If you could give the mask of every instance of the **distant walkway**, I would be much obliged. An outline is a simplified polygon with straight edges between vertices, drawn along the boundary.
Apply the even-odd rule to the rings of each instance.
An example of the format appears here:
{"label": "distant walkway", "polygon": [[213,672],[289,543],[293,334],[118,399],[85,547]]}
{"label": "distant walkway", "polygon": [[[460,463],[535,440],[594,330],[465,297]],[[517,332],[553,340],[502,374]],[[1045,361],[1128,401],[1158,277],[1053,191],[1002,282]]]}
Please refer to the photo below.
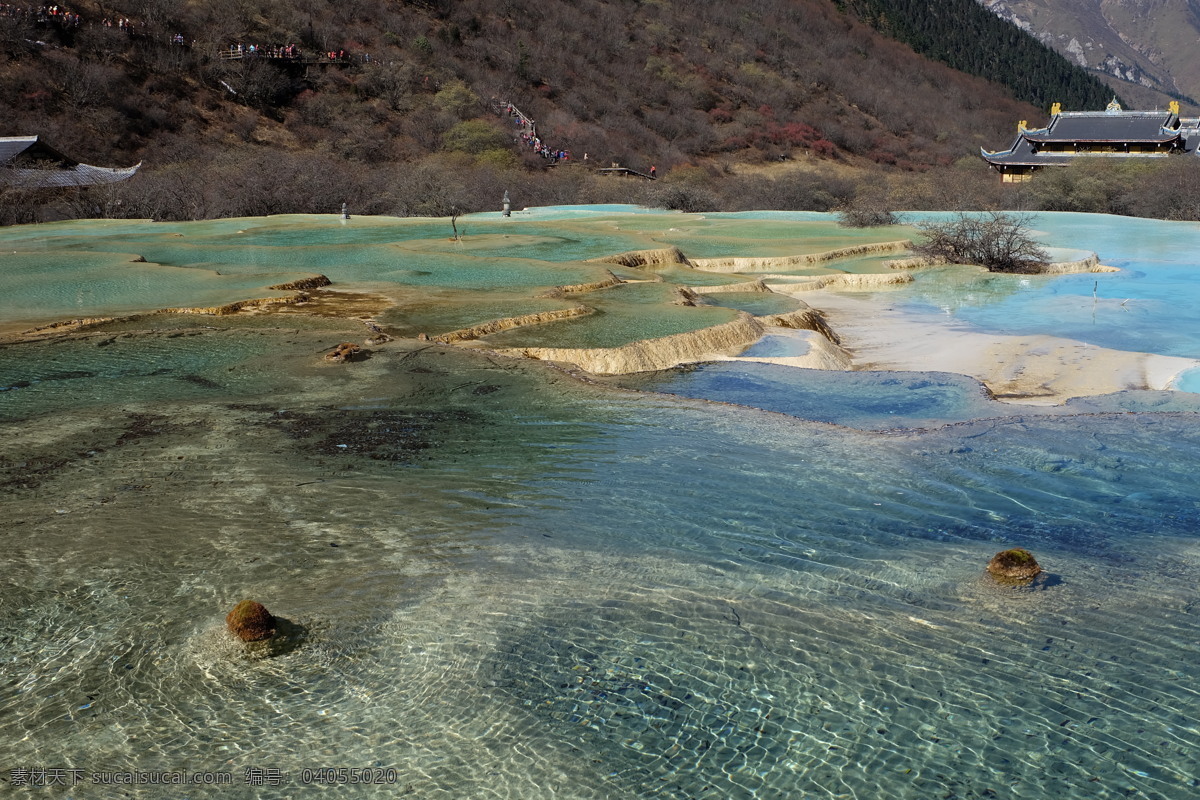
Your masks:
{"label": "distant walkway", "polygon": [[[229,45],[227,49],[223,48],[217,52],[221,60],[268,59],[308,65],[317,64],[330,64],[369,63],[371,59],[368,53],[355,54],[343,49],[316,54],[304,53],[297,45],[290,43],[286,45],[266,46],[256,44],[246,45],[239,43]],[[177,44],[183,44],[181,36]]]}
{"label": "distant walkway", "polygon": [[[341,49],[318,53],[305,53],[295,44],[265,46],[258,44],[202,42],[194,39],[189,40],[181,33],[177,32],[166,38],[169,45],[192,49],[206,56],[226,60],[257,58],[308,65],[343,65],[372,62],[370,54],[353,52]],[[45,27],[56,27],[68,32],[91,26],[97,26],[117,29],[131,37],[150,39],[146,22],[119,16],[104,17],[99,20],[86,18],[62,5],[21,5],[10,3],[0,3],[0,17],[6,17]]]}
{"label": "distant walkway", "polygon": [[657,180],[657,170],[652,166],[650,173],[646,173],[622,166],[614,162],[612,166],[607,168],[602,168],[595,171],[599,174],[640,177],[649,180]]}
{"label": "distant walkway", "polygon": [[[539,136],[535,121],[510,102],[493,99],[492,106],[497,114],[511,118],[515,126],[521,130],[516,138],[552,165],[569,162],[590,166],[588,154],[584,154],[582,161],[574,160],[570,151],[563,149],[554,149],[545,144]],[[595,170],[599,174],[632,176],[650,180],[657,180],[657,167],[651,166],[648,173],[624,167],[614,162],[611,167]]]}
{"label": "distant walkway", "polygon": [[[0,3],[0,16],[23,20],[33,24],[45,26],[53,26],[66,30],[78,29],[88,22],[78,13],[73,12],[64,5],[50,5],[32,6]],[[145,29],[145,23],[137,24],[127,17],[105,17],[100,24],[105,27],[114,27],[132,36],[140,35]]]}
{"label": "distant walkway", "polygon": [[551,148],[542,141],[538,134],[535,122],[510,102],[493,100],[493,107],[498,114],[505,115],[514,120],[514,125],[520,129],[518,139],[526,146],[538,155],[549,161],[551,165],[569,161],[573,158],[569,150]]}

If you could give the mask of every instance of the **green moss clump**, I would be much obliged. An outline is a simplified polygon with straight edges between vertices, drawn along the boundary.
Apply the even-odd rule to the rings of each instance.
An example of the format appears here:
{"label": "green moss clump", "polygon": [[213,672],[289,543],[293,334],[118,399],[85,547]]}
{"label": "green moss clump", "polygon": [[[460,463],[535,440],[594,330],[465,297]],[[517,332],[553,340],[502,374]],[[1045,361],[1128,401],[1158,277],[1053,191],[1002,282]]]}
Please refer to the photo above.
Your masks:
{"label": "green moss clump", "polygon": [[244,600],[236,605],[229,613],[226,618],[227,628],[243,642],[251,642],[260,641],[272,637],[276,631],[276,620],[262,604],[251,600]]}
{"label": "green moss clump", "polygon": [[992,558],[987,567],[988,572],[1001,581],[1025,583],[1031,581],[1041,573],[1041,568],[1035,558],[1029,551],[1022,548],[1013,548],[998,553]]}

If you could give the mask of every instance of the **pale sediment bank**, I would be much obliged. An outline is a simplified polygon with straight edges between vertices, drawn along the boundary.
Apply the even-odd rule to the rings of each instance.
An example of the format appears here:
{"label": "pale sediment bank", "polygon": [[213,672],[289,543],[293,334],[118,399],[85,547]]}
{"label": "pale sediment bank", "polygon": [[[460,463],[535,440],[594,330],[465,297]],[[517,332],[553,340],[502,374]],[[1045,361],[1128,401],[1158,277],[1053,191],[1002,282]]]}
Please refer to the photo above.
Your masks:
{"label": "pale sediment bank", "polygon": [[1015,336],[966,330],[938,316],[900,312],[872,300],[832,293],[810,300],[819,308],[851,357],[853,369],[953,372],[980,379],[1000,400],[1054,406],[1074,397],[1091,396],[1132,389],[1167,389],[1179,373],[1200,365],[1200,360],[1110,349],[1074,340],[1044,335]]}
{"label": "pale sediment bank", "polygon": [[1044,275],[1056,275],[1086,273],[1109,273],[1121,271],[1117,268],[1100,264],[1098,256],[1094,253],[1083,259],[1069,261],[1049,263],[1035,274]]}
{"label": "pale sediment bank", "polygon": [[247,299],[217,306],[205,307],[178,307],[161,309],[153,313],[185,314],[215,316],[235,314],[242,311],[280,305],[293,305],[305,302],[309,298],[302,293],[290,296]]}
{"label": "pale sediment bank", "polygon": [[0,332],[0,335],[13,335],[20,339],[27,340],[67,335],[83,331],[91,327],[123,319],[132,319],[161,314],[197,315],[202,316],[226,316],[245,311],[305,303],[309,297],[301,293],[296,295],[280,297],[249,299],[211,307],[177,307],[160,309],[121,316],[112,316],[81,318],[59,321],[33,327]]}
{"label": "pale sediment bank", "polygon": [[803,308],[785,314],[754,317],[741,311],[737,319],[721,325],[659,338],[644,340],[613,348],[552,348],[538,347],[497,349],[500,354],[550,361],[570,363],[599,376],[663,370],[688,363],[731,358],[759,340],[772,327],[811,331],[809,354],[782,359],[760,359],[797,366],[822,369],[844,369],[850,366],[849,356],[840,350],[836,333],[828,326],[820,312],[804,304]]}
{"label": "pale sediment bank", "polygon": [[[1108,273],[1120,271],[1117,268],[1100,264],[1098,256],[1094,253],[1082,259],[1048,263],[1038,270],[1028,274],[1041,275],[1056,275],[1086,273]],[[918,270],[941,266],[945,266],[949,263],[944,259],[919,256],[893,260],[883,262],[883,266],[892,270]],[[976,267],[982,270],[986,268]]]}
{"label": "pale sediment bank", "polygon": [[808,350],[804,355],[781,356],[743,356],[714,358],[713,361],[732,361],[762,363],[805,369],[815,369],[833,371],[850,371],[853,367],[852,359],[843,349],[815,331],[804,331],[803,336],[808,345]]}
{"label": "pale sediment bank", "polygon": [[767,272],[815,267],[837,260],[868,255],[881,255],[906,252],[912,248],[911,240],[898,241],[864,244],[817,253],[788,256],[764,257],[734,257],[691,259],[689,264],[697,269],[712,272]]}
{"label": "pale sediment bank", "polygon": [[796,330],[807,330],[819,334],[832,344],[840,345],[840,337],[828,324],[823,314],[802,301],[797,300],[803,307],[794,311],[783,314],[762,316],[755,318],[765,325]]}
{"label": "pale sediment bank", "polygon": [[677,247],[651,249],[626,252],[597,258],[589,259],[588,263],[609,263],[631,268],[641,268],[659,266],[674,266],[681,265],[687,267],[693,267],[693,262]]}
{"label": "pale sediment bank", "polygon": [[332,281],[327,276],[320,274],[315,274],[309,277],[291,281],[286,283],[269,286],[268,289],[279,291],[296,291],[314,289],[326,287],[332,285]]}
{"label": "pale sediment bank", "polygon": [[[0,325],[0,340],[23,341],[67,337],[77,333],[86,333],[93,327],[117,321],[130,321],[162,315],[229,316],[240,314],[271,313],[293,313],[318,317],[365,321],[372,320],[384,309],[394,304],[392,299],[381,295],[335,290],[322,290],[318,288],[311,292],[299,291],[287,296],[241,300],[215,306],[199,307],[171,307],[111,316],[78,318],[51,322],[31,327],[26,324]],[[317,287],[331,285],[324,276],[315,276],[295,283],[311,283]]]}
{"label": "pale sediment bank", "polygon": [[883,262],[883,266],[888,269],[897,270],[913,270],[924,269],[947,264],[946,259],[924,256],[914,256],[906,258],[889,260]]}
{"label": "pale sediment bank", "polygon": [[762,279],[752,281],[714,286],[690,286],[689,290],[698,295],[731,293],[769,293],[773,291],[766,285]]}
{"label": "pale sediment bank", "polygon": [[[872,290],[911,283],[916,279],[908,272],[900,271],[887,273],[845,273],[817,276],[785,282],[768,284],[768,289],[785,294],[826,290]],[[775,278],[782,276],[771,276]]]}
{"label": "pale sediment bank", "polygon": [[443,343],[451,343],[475,340],[485,336],[517,328],[584,316],[594,313],[594,309],[582,305],[566,309],[561,309],[495,320],[476,326],[469,327],[430,337],[431,340]]}
{"label": "pale sediment bank", "polygon": [[556,298],[568,294],[585,293],[613,287],[624,282],[609,270],[607,279],[599,281],[579,284],[557,286],[537,296],[547,298]]}
{"label": "pale sediment bank", "polygon": [[707,360],[736,353],[757,341],[765,331],[764,325],[749,314],[743,312],[733,321],[701,330],[641,341],[614,348],[548,348],[538,347],[497,349],[500,354],[550,361],[571,363],[593,374],[619,374],[663,370],[686,363]]}
{"label": "pale sediment bank", "polygon": [[[78,318],[60,321],[12,332],[17,334],[21,339],[36,339],[53,336],[59,336],[77,332],[93,326],[110,322],[119,318],[110,316],[100,317]],[[10,333],[6,331],[2,333]]]}

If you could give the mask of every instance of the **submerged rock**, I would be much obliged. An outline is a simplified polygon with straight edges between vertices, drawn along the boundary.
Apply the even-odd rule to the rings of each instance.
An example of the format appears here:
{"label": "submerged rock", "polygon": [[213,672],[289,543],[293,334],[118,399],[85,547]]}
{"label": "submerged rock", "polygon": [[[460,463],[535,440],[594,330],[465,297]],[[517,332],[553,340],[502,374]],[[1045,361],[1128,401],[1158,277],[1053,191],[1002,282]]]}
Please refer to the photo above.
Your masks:
{"label": "submerged rock", "polygon": [[340,363],[354,360],[361,353],[362,349],[359,345],[350,342],[341,343],[341,344],[325,355],[325,360],[334,363]]}
{"label": "submerged rock", "polygon": [[277,620],[262,604],[251,600],[244,600],[236,605],[229,613],[226,618],[226,623],[229,630],[243,642],[255,642],[270,638],[276,634]]}
{"label": "submerged rock", "polygon": [[1041,573],[1041,567],[1030,552],[1022,548],[1014,548],[997,553],[991,560],[987,566],[988,572],[998,579],[1005,582],[1022,583],[1029,583]]}

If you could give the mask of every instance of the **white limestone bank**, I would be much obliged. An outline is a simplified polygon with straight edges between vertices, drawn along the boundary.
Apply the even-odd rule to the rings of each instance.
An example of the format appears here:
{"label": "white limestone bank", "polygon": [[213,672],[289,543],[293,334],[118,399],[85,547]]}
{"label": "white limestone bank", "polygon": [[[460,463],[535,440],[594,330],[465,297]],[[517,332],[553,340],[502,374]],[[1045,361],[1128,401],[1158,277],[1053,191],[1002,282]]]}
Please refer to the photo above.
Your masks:
{"label": "white limestone bank", "polygon": [[601,281],[570,285],[563,285],[557,286],[538,296],[546,298],[560,298],[568,294],[580,294],[612,287],[624,282],[609,270],[605,279]]}
{"label": "white limestone bank", "polygon": [[763,316],[755,318],[764,325],[799,330],[808,330],[819,334],[833,345],[840,345],[840,338],[837,334],[828,324],[824,316],[820,311],[809,306],[798,300],[804,307],[784,314]]}
{"label": "white limestone bank", "polygon": [[662,370],[688,363],[727,359],[735,356],[760,339],[772,326],[813,332],[808,355],[788,358],[789,365],[823,369],[844,369],[849,367],[851,358],[838,347],[837,336],[826,323],[820,312],[805,305],[802,309],[784,314],[755,317],[742,311],[734,321],[708,328],[637,342],[614,348],[552,348],[538,347],[497,349],[500,354],[549,361],[570,363],[594,374],[610,375]]}
{"label": "white limestone bank", "polygon": [[[1099,258],[1094,252],[1083,258],[1049,263],[1028,274],[1041,275],[1057,275],[1087,273],[1105,273],[1118,272],[1118,268],[1100,264]],[[916,270],[949,265],[947,259],[917,256],[908,258],[885,261],[883,265],[891,270]],[[977,268],[986,271],[984,267]]]}
{"label": "white limestone bank", "polygon": [[754,281],[712,286],[690,286],[689,290],[698,295],[733,293],[769,293],[773,291],[760,279]]}
{"label": "white limestone bank", "polygon": [[765,331],[765,326],[749,314],[742,311],[735,320],[709,328],[653,339],[640,341],[614,348],[507,348],[496,351],[502,354],[539,360],[570,363],[594,374],[608,375],[663,370],[682,364],[714,359],[735,354],[757,341]]}
{"label": "white limestone bank", "polygon": [[888,269],[897,270],[916,270],[945,265],[947,263],[944,258],[921,256],[914,256],[906,258],[889,260],[883,262],[883,266]]}
{"label": "white limestone bank", "polygon": [[609,263],[631,268],[651,268],[655,266],[678,266],[693,267],[693,262],[677,247],[664,248],[633,251],[591,259],[588,263]]}
{"label": "white limestone bank", "polygon": [[[685,304],[704,296],[727,293],[784,293],[796,299],[802,307],[790,313],[755,317],[742,311],[735,320],[721,325],[610,348],[506,348],[495,351],[504,355],[572,364],[593,374],[608,375],[662,370],[689,363],[740,358],[799,367],[834,370],[894,368],[959,372],[980,378],[1005,399],[1055,403],[1073,396],[1109,389],[1159,385],[1183,366],[1182,360],[1134,359],[1119,364],[1119,379],[1087,387],[1062,375],[1073,372],[1079,355],[1068,347],[1055,349],[1054,357],[1043,360],[1020,358],[1017,370],[996,369],[999,354],[962,332],[925,331],[938,342],[927,360],[912,357],[909,324],[899,324],[892,314],[883,314],[891,324],[882,324],[877,302],[857,306],[868,313],[845,314],[849,299],[835,303],[833,293],[877,290],[914,282],[913,271],[940,264],[926,258],[904,258],[885,263],[888,272],[814,275],[781,274],[845,258],[909,252],[912,245],[907,240],[854,246],[815,254],[782,257],[691,259],[676,247],[628,252],[592,260],[651,271],[657,266],[683,267],[718,273],[752,273],[746,281],[714,286],[689,286],[680,290]],[[783,357],[744,357],[740,355],[773,327],[807,331],[808,353]],[[522,325],[547,322],[587,313],[581,308],[505,320],[441,336],[439,340],[486,348],[487,342],[469,340]],[[1042,275],[1116,271],[1100,264],[1095,253],[1084,258],[1047,264]],[[820,310],[799,299],[800,294],[822,292],[821,305],[833,311],[833,325]],[[1014,347],[999,347],[1009,359],[1031,344],[1025,341]],[[971,350],[968,359],[946,358],[946,352]],[[605,288],[603,284],[559,288],[586,291]],[[947,335],[959,346],[948,347]],[[974,347],[960,347],[968,339]]]}
{"label": "white limestone bank", "polygon": [[[916,279],[908,272],[894,272],[890,273],[846,273],[816,276],[792,282],[773,284],[769,286],[772,290],[787,293],[829,290],[839,291],[860,290],[871,290],[910,283]],[[786,276],[772,276],[774,280]]]}
{"label": "white limestone bank", "polygon": [[517,328],[547,323],[594,314],[594,309],[582,305],[565,309],[561,309],[501,319],[431,337],[431,340],[446,343],[470,341],[492,334]]}
{"label": "white limestone bank", "polygon": [[851,356],[853,369],[959,373],[978,379],[1001,401],[1054,406],[1075,397],[1105,394],[1132,389],[1167,389],[1179,373],[1200,366],[1200,360],[1137,352],[1112,350],[1080,341],[1045,335],[1009,335],[970,330],[943,315],[908,311],[844,293],[830,293],[815,301]]}
{"label": "white limestone bank", "polygon": [[752,272],[766,272],[816,267],[837,260],[872,255],[882,255],[903,253],[911,250],[912,244],[908,239],[899,241],[864,244],[818,253],[789,256],[763,257],[732,257],[697,259],[690,259],[690,266],[700,270],[723,273]]}
{"label": "white limestone bank", "polygon": [[1046,265],[1035,274],[1044,275],[1054,275],[1088,273],[1106,273],[1119,272],[1118,268],[1100,264],[1098,256],[1093,253],[1083,259],[1050,263]]}

